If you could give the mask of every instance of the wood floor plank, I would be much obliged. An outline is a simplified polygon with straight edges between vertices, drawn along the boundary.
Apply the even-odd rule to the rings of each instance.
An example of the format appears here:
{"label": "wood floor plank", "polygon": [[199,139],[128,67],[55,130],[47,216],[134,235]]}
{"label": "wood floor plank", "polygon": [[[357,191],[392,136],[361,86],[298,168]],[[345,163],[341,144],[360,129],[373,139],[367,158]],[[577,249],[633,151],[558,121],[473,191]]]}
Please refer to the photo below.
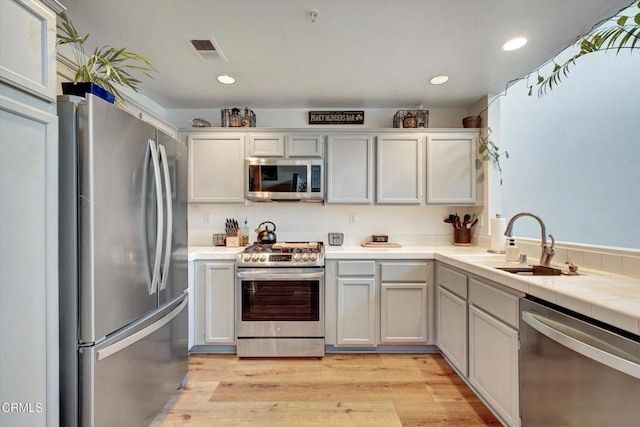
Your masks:
{"label": "wood floor plank", "polygon": [[402,401],[398,401],[394,403],[399,417],[402,421],[403,426],[407,427],[428,426],[447,426],[451,427],[468,426],[499,426],[501,425],[486,406],[481,402],[476,401],[472,402],[434,402],[417,405],[413,402]]}
{"label": "wood floor plank", "polygon": [[212,396],[210,401],[268,401],[272,400],[283,401],[299,400],[306,401],[379,401],[408,400],[432,400],[431,396],[424,383],[416,382],[405,383],[401,382],[359,382],[337,383],[296,383],[288,384],[266,383],[235,383],[221,382]]}
{"label": "wood floor plank", "polygon": [[210,425],[252,425],[307,426],[320,425],[343,426],[367,426],[371,425],[382,426],[402,426],[401,422],[397,415],[394,405],[390,402],[344,402],[340,401],[324,402],[303,402],[293,401],[289,402],[269,401],[262,402],[211,402],[204,413],[197,410],[184,411],[177,409],[168,414],[164,421],[163,426],[176,425],[192,425],[193,421],[206,421]]}
{"label": "wood floor plank", "polygon": [[176,394],[153,423],[153,427],[190,426],[258,426],[262,427],[357,426],[489,426],[500,425],[492,414],[439,354],[331,354],[319,359],[239,359],[234,355],[192,355],[189,359],[188,382],[184,389]]}
{"label": "wood floor plank", "polygon": [[295,377],[296,382],[376,382],[398,382],[427,381],[430,377],[428,373],[423,371],[416,367],[410,367],[400,366],[392,367],[380,365],[352,364],[345,365],[338,364],[332,365],[298,366],[296,370]]}

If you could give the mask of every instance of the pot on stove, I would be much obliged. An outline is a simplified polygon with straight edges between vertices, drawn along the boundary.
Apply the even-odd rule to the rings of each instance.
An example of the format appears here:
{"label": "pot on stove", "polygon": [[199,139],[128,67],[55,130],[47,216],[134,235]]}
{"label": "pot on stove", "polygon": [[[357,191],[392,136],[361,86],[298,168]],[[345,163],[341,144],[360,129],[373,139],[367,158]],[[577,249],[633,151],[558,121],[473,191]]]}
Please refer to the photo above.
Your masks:
{"label": "pot on stove", "polygon": [[[270,221],[264,221],[255,230],[258,234],[257,241],[262,244],[271,244],[276,243],[276,234],[273,232],[277,229],[274,223]],[[273,228],[274,229],[270,230],[268,224],[272,224]],[[264,224],[264,228],[262,231],[261,228]]]}

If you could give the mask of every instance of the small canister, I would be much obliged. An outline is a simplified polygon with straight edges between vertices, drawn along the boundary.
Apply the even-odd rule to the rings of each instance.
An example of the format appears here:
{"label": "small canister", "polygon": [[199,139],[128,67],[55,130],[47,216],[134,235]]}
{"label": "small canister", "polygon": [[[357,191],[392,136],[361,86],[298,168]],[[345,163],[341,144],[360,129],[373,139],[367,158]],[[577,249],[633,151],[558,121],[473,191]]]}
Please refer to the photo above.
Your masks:
{"label": "small canister", "polygon": [[233,108],[232,111],[230,119],[230,127],[239,127],[241,126],[241,122],[240,115],[239,116],[240,109],[236,108]]}
{"label": "small canister", "polygon": [[229,127],[230,125],[230,110],[228,109],[221,109],[221,127]]}

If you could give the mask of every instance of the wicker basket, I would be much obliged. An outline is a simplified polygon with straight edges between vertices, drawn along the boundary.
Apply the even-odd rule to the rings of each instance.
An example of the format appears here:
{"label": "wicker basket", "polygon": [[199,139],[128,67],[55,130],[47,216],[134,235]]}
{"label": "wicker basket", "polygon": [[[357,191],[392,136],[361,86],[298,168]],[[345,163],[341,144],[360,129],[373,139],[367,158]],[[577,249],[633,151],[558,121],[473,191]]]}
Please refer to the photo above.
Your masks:
{"label": "wicker basket", "polygon": [[463,128],[480,128],[481,126],[482,120],[480,116],[470,116],[463,118],[462,124],[463,123]]}
{"label": "wicker basket", "polygon": [[214,246],[225,246],[225,242],[226,234],[222,233],[214,233],[212,237],[212,241]]}

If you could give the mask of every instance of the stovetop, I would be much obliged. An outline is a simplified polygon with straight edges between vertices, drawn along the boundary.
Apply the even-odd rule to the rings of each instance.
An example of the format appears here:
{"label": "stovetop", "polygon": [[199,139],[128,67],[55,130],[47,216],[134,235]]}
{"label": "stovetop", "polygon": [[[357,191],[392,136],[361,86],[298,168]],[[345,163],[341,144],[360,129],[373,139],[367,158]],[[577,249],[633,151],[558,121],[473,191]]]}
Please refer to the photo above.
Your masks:
{"label": "stovetop", "polygon": [[313,267],[324,266],[324,247],[323,242],[279,242],[272,244],[267,244],[255,243],[249,246],[237,255],[237,263],[238,267]]}

